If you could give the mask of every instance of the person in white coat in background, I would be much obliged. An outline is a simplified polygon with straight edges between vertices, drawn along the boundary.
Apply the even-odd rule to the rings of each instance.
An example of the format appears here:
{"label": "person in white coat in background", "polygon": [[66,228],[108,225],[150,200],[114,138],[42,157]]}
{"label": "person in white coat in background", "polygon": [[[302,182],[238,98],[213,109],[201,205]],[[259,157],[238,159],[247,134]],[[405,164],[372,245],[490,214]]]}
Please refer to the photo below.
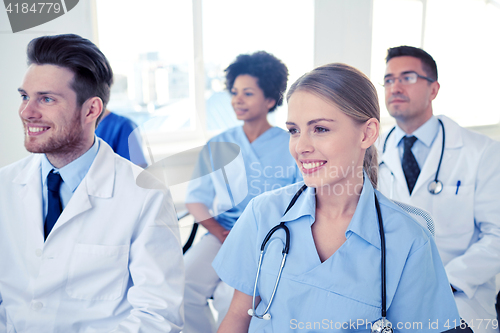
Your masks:
{"label": "person in white coat in background", "polygon": [[113,152],[109,145],[95,136],[94,130],[109,99],[113,73],[107,59],[92,42],[77,35],[59,35],[36,38],[28,45],[28,69],[19,90],[21,98],[19,112],[24,128],[26,149],[33,154],[0,170],[0,332],[179,332],[183,324],[183,262],[176,216],[170,193],[153,177],[141,176],[142,187],[136,184],[141,169]]}
{"label": "person in white coat in background", "polygon": [[433,116],[432,102],[437,96],[440,86],[438,82],[436,62],[428,53],[418,48],[406,46],[388,49],[384,82],[386,106],[389,112],[396,120],[397,126],[381,137],[379,148],[380,157],[379,190],[392,199],[422,208],[430,212],[435,221],[435,238],[460,314],[475,332],[499,332],[495,311],[495,275],[500,273],[500,207],[499,203],[500,173],[500,143],[461,127],[454,121],[444,116]]}

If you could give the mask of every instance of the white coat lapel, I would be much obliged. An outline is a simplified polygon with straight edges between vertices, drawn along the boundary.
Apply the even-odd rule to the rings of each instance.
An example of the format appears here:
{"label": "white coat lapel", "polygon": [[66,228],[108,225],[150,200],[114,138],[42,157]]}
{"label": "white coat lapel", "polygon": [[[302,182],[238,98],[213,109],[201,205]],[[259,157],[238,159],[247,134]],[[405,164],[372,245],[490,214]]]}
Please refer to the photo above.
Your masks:
{"label": "white coat lapel", "polygon": [[56,233],[58,229],[75,217],[80,214],[92,208],[89,198],[85,178],[75,191],[73,195],[67,205],[64,209],[49,235],[47,240]]}
{"label": "white coat lapel", "polygon": [[441,126],[439,126],[439,131],[436,137],[423,166],[419,175],[413,191],[415,194],[421,187],[425,187],[424,190],[426,190],[429,182],[435,177],[441,154],[442,146],[442,141],[443,137],[441,129]]}
{"label": "white coat lapel", "polygon": [[[442,149],[443,132],[440,125],[439,127],[439,131],[425,162],[414,188],[414,193],[421,188],[427,190],[428,185],[434,178],[438,167]],[[452,160],[450,160],[452,155],[448,149],[460,148],[463,144],[460,132],[456,130],[457,125],[448,118],[443,116],[438,117],[443,121],[445,129],[445,149],[442,160],[439,178],[442,178],[442,172],[446,172],[443,170],[450,170],[450,165],[454,165]]]}
{"label": "white coat lapel", "polygon": [[386,150],[382,155],[380,164],[384,164],[389,169],[396,179],[396,184],[400,184],[398,186],[402,184],[406,191],[403,191],[403,193],[407,193],[408,191],[406,183],[406,179],[403,172],[401,164],[401,160],[399,156],[399,152],[397,148],[394,135],[391,135],[387,141]]}
{"label": "white coat lapel", "polygon": [[42,196],[41,165],[41,155],[35,154],[37,155],[32,155],[32,159],[20,172],[13,182],[23,186],[20,192],[24,215],[27,221],[27,225],[31,230],[35,230],[35,233],[27,233],[31,235],[35,235],[35,238],[29,241],[41,240],[42,244],[44,238],[43,219]]}
{"label": "white coat lapel", "polygon": [[89,196],[93,196],[97,197],[106,198],[112,197],[114,185],[115,173],[115,167],[114,163],[115,155],[110,147],[100,139],[100,145],[98,153],[87,174],[75,191],[73,195],[57,221],[49,235],[48,239],[57,232],[57,230],[77,216],[92,208],[92,205]]}

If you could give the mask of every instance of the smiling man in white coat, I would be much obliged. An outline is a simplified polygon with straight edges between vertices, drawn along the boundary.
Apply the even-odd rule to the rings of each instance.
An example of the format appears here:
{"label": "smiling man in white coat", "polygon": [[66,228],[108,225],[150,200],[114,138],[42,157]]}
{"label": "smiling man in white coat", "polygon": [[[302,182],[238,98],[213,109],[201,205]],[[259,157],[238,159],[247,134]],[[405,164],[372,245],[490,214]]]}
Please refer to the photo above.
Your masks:
{"label": "smiling man in white coat", "polygon": [[495,298],[495,275],[500,273],[500,210],[498,190],[500,186],[500,143],[463,128],[446,116],[433,116],[432,101],[436,98],[439,88],[436,63],[430,55],[421,49],[407,46],[400,46],[388,50],[384,82],[386,106],[389,112],[397,121],[395,128],[381,137],[379,148],[381,160],[379,174],[379,190],[392,199],[425,209],[432,214],[435,224],[435,239],[453,291],[460,314],[475,332],[496,332],[492,321],[496,318],[494,306]]}
{"label": "smiling man in white coat", "polygon": [[182,306],[184,273],[176,216],[169,191],[152,177],[146,187],[136,186],[136,176],[143,170],[115,154],[105,142],[95,136],[94,131],[109,98],[113,75],[107,59],[92,42],[76,35],[41,36],[28,44],[28,69],[19,90],[21,101],[19,111],[25,134],[25,148],[34,154],[0,170],[0,332],[179,332],[183,322]]}

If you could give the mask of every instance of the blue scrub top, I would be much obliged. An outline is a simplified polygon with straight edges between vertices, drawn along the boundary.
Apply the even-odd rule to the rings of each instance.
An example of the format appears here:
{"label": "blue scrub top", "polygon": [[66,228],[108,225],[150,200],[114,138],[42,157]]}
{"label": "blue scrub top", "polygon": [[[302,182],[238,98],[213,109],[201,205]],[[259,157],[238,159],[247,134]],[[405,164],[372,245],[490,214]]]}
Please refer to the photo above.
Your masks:
{"label": "blue scrub top", "polygon": [[143,154],[140,134],[136,124],[131,120],[127,118],[111,112],[106,117],[102,119],[95,131],[95,134],[109,144],[115,153],[125,158],[142,167],[146,167],[147,163]]}
{"label": "blue scrub top", "polygon": [[[349,331],[370,332],[371,324],[381,317],[381,257],[379,228],[374,199],[374,189],[369,181],[365,181],[358,205],[346,232],[346,241],[332,256],[322,263],[319,258],[312,235],[311,226],[315,220],[316,201],[314,188],[307,188],[284,217],[283,214],[292,198],[304,182],[285,187],[280,191],[268,192],[252,200],[233,228],[214,261],[213,266],[221,279],[234,288],[248,295],[252,295],[262,241],[270,229],[281,221],[285,221],[290,231],[290,249],[274,300],[270,308],[271,320],[252,318],[248,332],[323,331]],[[415,332],[444,331],[459,325],[460,319],[448,280],[433,239],[429,232],[384,196],[376,191],[380,203],[386,241],[387,318],[391,321],[396,332],[401,331]],[[257,293],[262,299],[257,309],[257,314],[262,314],[269,301],[281,262],[285,233],[281,230],[274,234],[268,243],[263,261]]]}
{"label": "blue scrub top", "polygon": [[[200,154],[194,174],[189,184],[185,203],[201,203],[214,210],[213,215],[222,226],[230,230],[252,198],[267,191],[280,188],[302,180],[302,176],[288,149],[289,141],[289,133],[278,127],[272,127],[262,134],[250,144],[241,126],[237,126],[224,132],[208,141],[206,154]],[[239,155],[228,164],[218,162],[215,150],[219,147],[212,143],[226,143],[224,142],[235,144]],[[215,205],[214,198],[218,198]],[[224,170],[219,166],[223,164]]]}

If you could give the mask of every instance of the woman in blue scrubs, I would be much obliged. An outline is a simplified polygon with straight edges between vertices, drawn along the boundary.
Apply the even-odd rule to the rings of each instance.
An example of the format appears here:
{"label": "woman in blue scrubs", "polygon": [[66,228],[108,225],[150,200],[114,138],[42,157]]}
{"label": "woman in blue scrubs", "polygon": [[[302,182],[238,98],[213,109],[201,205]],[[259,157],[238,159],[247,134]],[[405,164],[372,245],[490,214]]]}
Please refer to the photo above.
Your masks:
{"label": "woman in blue scrubs", "polygon": [[273,55],[262,51],[247,55],[239,55],[236,59],[226,70],[226,85],[232,96],[231,102],[238,119],[243,121],[243,126],[232,128],[211,139],[200,155],[195,174],[188,187],[186,206],[197,222],[201,223],[210,232],[185,254],[186,276],[185,307],[185,333],[201,332],[206,333],[215,332],[216,326],[206,299],[213,296],[214,306],[219,313],[219,320],[222,319],[229,306],[233,291],[220,281],[211,264],[233,225],[239,217],[250,200],[257,195],[303,180],[299,171],[287,148],[289,136],[287,132],[280,128],[271,126],[267,119],[267,115],[281,105],[287,84],[288,71],[286,66]]}
{"label": "woman in blue scrubs", "polygon": [[[386,301],[387,317],[396,332],[402,331],[413,332],[445,331],[460,324],[460,319],[444,269],[434,242],[430,233],[375,189],[377,184],[377,155],[373,145],[379,134],[379,104],[374,86],[364,74],[348,65],[330,64],[318,68],[304,75],[293,84],[288,93],[288,115],[287,124],[290,134],[289,149],[304,177],[304,182],[262,194],[251,201],[235,225],[212,265],[223,281],[236,289],[229,310],[218,332],[359,331],[370,332],[372,324],[381,318],[381,241],[374,195],[378,198],[385,232],[386,254]],[[269,230],[283,221],[290,230],[290,248],[275,295],[269,310],[269,320],[249,316],[262,241]],[[268,241],[256,290],[256,314],[263,314],[270,300],[282,260],[285,232],[280,228]],[[304,183],[308,186],[288,212],[284,214],[292,199]]]}

